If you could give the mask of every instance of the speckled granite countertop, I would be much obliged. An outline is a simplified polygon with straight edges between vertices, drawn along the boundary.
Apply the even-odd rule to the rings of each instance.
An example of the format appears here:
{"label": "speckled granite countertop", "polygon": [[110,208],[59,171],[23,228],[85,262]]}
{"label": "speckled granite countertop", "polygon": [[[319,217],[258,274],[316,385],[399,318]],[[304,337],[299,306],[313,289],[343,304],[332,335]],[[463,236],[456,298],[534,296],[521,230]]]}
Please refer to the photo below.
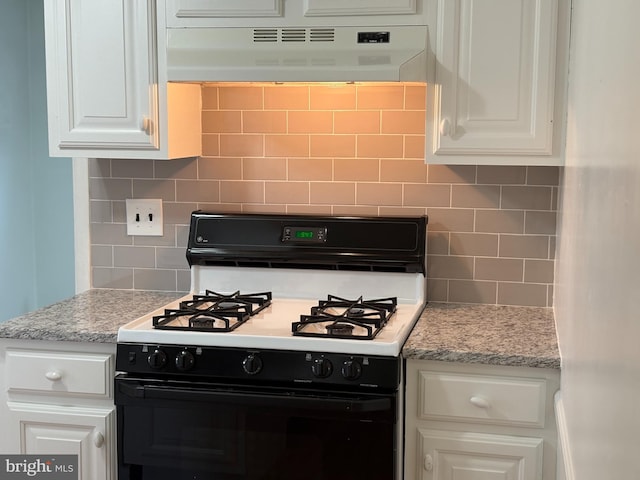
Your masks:
{"label": "speckled granite countertop", "polygon": [[154,310],[184,295],[180,292],[157,292],[145,291],[94,289],[77,295],[71,298],[2,323],[0,323],[0,338],[108,343],[116,343],[118,327]]}
{"label": "speckled granite countertop", "polygon": [[403,356],[407,358],[456,362],[560,369],[560,361],[553,312],[551,308],[519,307],[441,303],[430,303],[426,308],[403,349]]}

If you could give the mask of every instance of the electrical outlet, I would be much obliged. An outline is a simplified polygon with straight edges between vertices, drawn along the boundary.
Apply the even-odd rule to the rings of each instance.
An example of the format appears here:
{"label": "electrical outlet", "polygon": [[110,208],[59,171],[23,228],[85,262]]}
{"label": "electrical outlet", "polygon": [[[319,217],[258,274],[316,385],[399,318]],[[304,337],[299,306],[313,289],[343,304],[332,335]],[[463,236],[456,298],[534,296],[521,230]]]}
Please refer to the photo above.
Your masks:
{"label": "electrical outlet", "polygon": [[145,236],[163,236],[163,212],[161,199],[126,199],[127,235],[132,236],[144,235]]}

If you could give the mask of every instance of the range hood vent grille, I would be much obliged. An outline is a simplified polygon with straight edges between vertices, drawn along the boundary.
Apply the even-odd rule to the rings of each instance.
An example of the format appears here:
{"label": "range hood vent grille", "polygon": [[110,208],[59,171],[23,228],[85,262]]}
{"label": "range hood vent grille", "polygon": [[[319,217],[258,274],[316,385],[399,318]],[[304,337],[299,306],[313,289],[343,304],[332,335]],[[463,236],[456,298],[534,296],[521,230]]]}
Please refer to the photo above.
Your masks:
{"label": "range hood vent grille", "polygon": [[253,42],[256,43],[299,42],[335,42],[335,28],[255,28],[253,31]]}

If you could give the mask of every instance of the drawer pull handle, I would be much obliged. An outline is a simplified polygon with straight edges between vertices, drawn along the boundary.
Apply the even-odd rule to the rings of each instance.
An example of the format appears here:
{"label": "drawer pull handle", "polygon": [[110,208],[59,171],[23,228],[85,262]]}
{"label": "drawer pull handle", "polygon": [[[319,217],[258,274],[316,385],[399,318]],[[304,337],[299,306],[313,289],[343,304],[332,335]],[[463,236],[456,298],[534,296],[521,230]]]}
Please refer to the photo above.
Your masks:
{"label": "drawer pull handle", "polygon": [[431,455],[427,454],[424,458],[424,468],[427,472],[431,472],[433,469],[433,459]]}
{"label": "drawer pull handle", "polygon": [[98,448],[101,448],[104,444],[104,435],[100,432],[96,432],[93,437],[93,441],[94,445]]}
{"label": "drawer pull handle", "polygon": [[51,371],[49,371],[45,373],[45,377],[49,380],[53,382],[61,380],[62,376],[62,372],[55,370]]}
{"label": "drawer pull handle", "polygon": [[469,401],[473,405],[479,408],[485,409],[489,409],[490,408],[490,404],[488,400],[482,397],[478,396],[472,396]]}
{"label": "drawer pull handle", "polygon": [[444,137],[450,136],[452,128],[451,127],[451,121],[447,118],[445,118],[441,121],[439,131],[440,129],[440,135]]}

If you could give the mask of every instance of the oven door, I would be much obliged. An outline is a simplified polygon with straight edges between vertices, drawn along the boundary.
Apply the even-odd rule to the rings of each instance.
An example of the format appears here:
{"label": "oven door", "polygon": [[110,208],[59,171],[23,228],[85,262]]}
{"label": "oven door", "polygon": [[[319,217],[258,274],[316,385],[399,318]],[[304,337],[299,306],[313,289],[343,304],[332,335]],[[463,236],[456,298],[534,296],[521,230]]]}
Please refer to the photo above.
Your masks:
{"label": "oven door", "polygon": [[116,400],[118,419],[119,480],[167,479],[266,480],[352,480],[356,478],[387,480],[394,479],[398,459],[396,431],[397,399],[395,393],[386,395],[313,390],[234,386],[204,383],[133,378],[120,374],[116,379]]}

